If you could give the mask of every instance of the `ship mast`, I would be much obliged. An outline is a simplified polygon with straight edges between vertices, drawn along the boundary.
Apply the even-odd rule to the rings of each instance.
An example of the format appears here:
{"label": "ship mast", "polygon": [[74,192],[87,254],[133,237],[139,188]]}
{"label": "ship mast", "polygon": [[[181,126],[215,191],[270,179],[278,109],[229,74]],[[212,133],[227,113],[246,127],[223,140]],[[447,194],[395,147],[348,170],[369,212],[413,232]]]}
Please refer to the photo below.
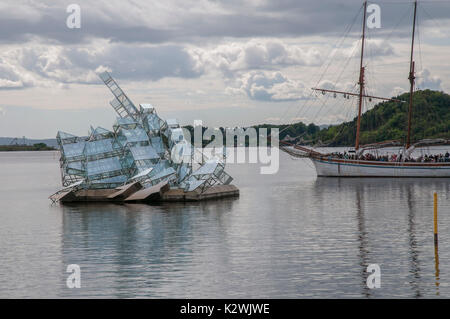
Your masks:
{"label": "ship mast", "polygon": [[358,107],[357,128],[356,133],[355,150],[358,150],[360,146],[360,129],[363,103],[365,98],[369,98],[369,100],[376,99],[380,100],[389,101],[399,102],[403,103],[405,101],[397,100],[399,99],[386,98],[370,95],[366,95],[364,92],[365,86],[365,79],[364,75],[365,71],[364,62],[364,55],[366,32],[367,6],[367,1],[365,1],[363,7],[364,12],[363,17],[362,42],[360,62],[360,71],[358,85],[359,83],[359,93],[347,92],[343,91],[333,90],[322,88],[317,88],[313,87],[312,90],[321,92],[325,95],[326,92],[333,93],[335,98],[337,94],[343,94],[344,98],[348,98],[351,96],[358,96],[359,100]]}
{"label": "ship mast", "polygon": [[406,149],[410,148],[411,136],[412,115],[413,101],[413,96],[415,81],[415,63],[413,59],[414,57],[414,51],[415,29],[416,24],[417,6],[417,1],[415,1],[414,4],[414,13],[413,24],[412,39],[411,46],[410,69],[409,77],[410,85],[409,107],[408,116],[408,127],[407,132]]}
{"label": "ship mast", "polygon": [[360,66],[359,87],[360,85],[359,99],[358,112],[356,137],[355,150],[359,149],[360,128],[361,120],[362,106],[363,102],[364,88],[364,68],[363,63],[364,55],[365,37],[366,23],[367,5],[367,1],[365,1],[364,4],[363,28],[362,37],[362,42],[361,53]]}

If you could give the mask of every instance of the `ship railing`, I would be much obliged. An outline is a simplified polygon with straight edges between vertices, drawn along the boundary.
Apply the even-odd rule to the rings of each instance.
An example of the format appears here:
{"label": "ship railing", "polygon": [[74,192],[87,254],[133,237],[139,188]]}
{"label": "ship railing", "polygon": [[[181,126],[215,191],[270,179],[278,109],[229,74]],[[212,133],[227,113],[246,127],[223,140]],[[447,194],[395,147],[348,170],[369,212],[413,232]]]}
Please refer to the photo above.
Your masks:
{"label": "ship railing", "polygon": [[[329,155],[327,154],[321,153],[316,151],[311,148],[295,144],[280,140],[279,142],[280,146],[280,149],[293,156],[298,157],[321,157]],[[304,154],[297,152],[293,151],[295,150],[300,151],[304,153]]]}

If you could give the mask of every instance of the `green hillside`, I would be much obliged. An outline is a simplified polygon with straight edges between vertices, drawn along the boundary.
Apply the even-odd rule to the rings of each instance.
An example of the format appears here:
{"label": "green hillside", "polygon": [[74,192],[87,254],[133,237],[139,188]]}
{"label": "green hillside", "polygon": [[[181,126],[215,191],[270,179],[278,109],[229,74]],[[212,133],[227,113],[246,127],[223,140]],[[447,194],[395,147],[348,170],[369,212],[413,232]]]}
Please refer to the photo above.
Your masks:
{"label": "green hillside", "polygon": [[[450,95],[442,92],[427,90],[415,92],[413,99],[412,142],[427,138],[450,138]],[[380,142],[388,140],[399,140],[404,142],[406,140],[408,103],[404,103],[388,101],[377,104],[374,108],[364,113],[361,120],[361,133],[360,140],[361,144]],[[315,137],[315,141],[321,140],[326,144],[330,143],[335,146],[354,145],[356,130],[356,117],[353,121],[330,127],[319,132]],[[405,93],[395,98],[404,101],[409,101],[409,93]]]}
{"label": "green hillside", "polygon": [[[427,138],[445,138],[450,139],[450,95],[438,91],[425,90],[415,92],[413,100],[412,142]],[[406,135],[409,92],[396,97],[397,100],[408,101],[405,103],[388,101],[377,104],[373,108],[362,115],[360,143],[365,144],[393,140],[406,141]],[[280,139],[290,140],[295,137],[295,143],[308,144],[320,144],[332,146],[353,146],[355,142],[356,130],[356,117],[352,121],[322,129],[318,126],[313,124],[307,125],[301,122],[290,125],[280,125]],[[277,125],[262,124],[254,127],[261,128],[277,127]]]}

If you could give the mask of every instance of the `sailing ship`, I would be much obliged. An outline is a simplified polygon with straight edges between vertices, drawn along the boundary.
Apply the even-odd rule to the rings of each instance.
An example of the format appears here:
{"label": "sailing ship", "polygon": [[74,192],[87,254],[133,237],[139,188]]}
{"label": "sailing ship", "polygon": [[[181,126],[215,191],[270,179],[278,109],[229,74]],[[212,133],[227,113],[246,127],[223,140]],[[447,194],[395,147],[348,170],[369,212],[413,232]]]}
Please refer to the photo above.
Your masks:
{"label": "sailing ship", "polygon": [[[311,148],[280,140],[280,149],[295,157],[307,157],[313,162],[318,176],[335,177],[450,177],[450,158],[445,158],[441,161],[432,160],[428,161],[414,161],[410,158],[414,150],[426,146],[447,144],[450,142],[444,139],[424,140],[411,144],[411,134],[413,103],[415,84],[414,42],[416,29],[417,7],[417,1],[414,2],[414,8],[409,77],[410,87],[408,115],[408,121],[406,143],[399,145],[399,141],[389,141],[360,146],[360,128],[363,104],[365,99],[391,101],[399,102],[399,100],[369,95],[365,93],[365,76],[364,55],[366,31],[367,0],[363,5],[364,13],[362,31],[362,42],[359,73],[359,93],[348,92],[318,88],[312,89],[323,93],[341,94],[345,97],[358,96],[358,113],[356,125],[356,136],[354,149],[344,156],[334,153],[327,154]],[[401,153],[393,160],[378,160],[371,156],[367,156],[367,152],[393,146],[397,147],[401,146]]]}

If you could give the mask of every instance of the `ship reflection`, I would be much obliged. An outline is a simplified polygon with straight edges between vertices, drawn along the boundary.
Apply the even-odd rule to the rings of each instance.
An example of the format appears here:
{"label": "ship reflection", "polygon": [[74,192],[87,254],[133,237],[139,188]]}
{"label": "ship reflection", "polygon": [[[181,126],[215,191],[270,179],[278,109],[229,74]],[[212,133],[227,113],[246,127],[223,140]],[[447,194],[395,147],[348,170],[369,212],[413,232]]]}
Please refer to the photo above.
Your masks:
{"label": "ship reflection", "polygon": [[[166,283],[169,277],[173,280],[180,276],[177,272],[192,260],[196,242],[199,236],[203,236],[214,230],[216,236],[225,236],[225,225],[222,220],[222,216],[233,209],[233,199],[227,200],[188,204],[178,203],[153,206],[140,204],[125,205],[105,204],[82,204],[61,206],[63,215],[62,251],[63,265],[79,264],[82,270],[82,284],[88,291],[95,291],[98,285],[106,294],[118,297],[158,297],[155,291],[161,292],[162,283]],[[61,293],[68,293],[66,288]],[[78,292],[70,291],[71,295]]]}
{"label": "ship reflection", "polygon": [[[384,236],[396,237],[396,234],[386,234],[384,229],[376,228],[371,222],[379,216],[383,216],[383,210],[389,209],[394,214],[401,211],[406,212],[405,224],[400,227],[398,237],[404,236],[408,246],[406,251],[404,247],[394,247],[407,252],[408,266],[407,282],[416,298],[424,296],[424,289],[426,285],[425,278],[429,278],[425,272],[426,267],[421,267],[421,262],[419,244],[424,246],[424,237],[423,230],[418,233],[416,218],[419,213],[424,213],[418,210],[422,204],[417,202],[417,198],[423,198],[422,190],[434,190],[448,198],[450,185],[446,179],[401,179],[367,178],[317,178],[315,185],[315,196],[326,200],[326,196],[339,194],[340,200],[348,202],[346,209],[355,211],[358,242],[357,256],[361,268],[362,296],[370,297],[375,291],[368,289],[366,285],[367,275],[366,268],[369,263],[378,263],[371,259],[373,248],[380,244],[376,242],[385,240]],[[439,295],[440,275],[438,247],[435,247],[435,262],[433,275],[436,295]],[[393,256],[399,260],[386,260],[393,265],[398,265],[402,264],[401,256]],[[367,220],[368,213],[370,218],[370,224]],[[401,234],[402,226],[405,231]],[[383,274],[383,265],[380,265],[382,269]]]}
{"label": "ship reflection", "polygon": [[365,218],[363,205],[362,200],[362,194],[360,188],[356,188],[356,215],[357,225],[358,229],[359,255],[361,270],[362,285],[363,295],[367,297],[371,296],[370,290],[367,286],[367,274],[366,270],[369,264],[369,248],[367,234],[365,224]]}
{"label": "ship reflection", "polygon": [[414,185],[410,187],[406,187],[407,200],[408,212],[408,227],[407,229],[409,246],[410,264],[411,269],[410,272],[413,276],[410,282],[412,288],[416,298],[423,296],[420,290],[421,270],[420,265],[418,248],[416,236],[415,209],[413,193],[413,189]]}

